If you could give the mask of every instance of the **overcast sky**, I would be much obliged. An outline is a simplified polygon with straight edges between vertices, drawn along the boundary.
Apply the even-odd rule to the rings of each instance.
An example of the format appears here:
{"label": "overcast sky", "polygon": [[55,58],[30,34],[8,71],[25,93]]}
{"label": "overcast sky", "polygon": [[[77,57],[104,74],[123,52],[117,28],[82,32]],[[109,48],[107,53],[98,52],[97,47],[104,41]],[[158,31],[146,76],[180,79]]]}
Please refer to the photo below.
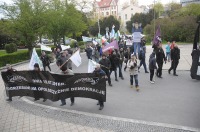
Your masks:
{"label": "overcast sky", "polygon": [[[141,5],[148,5],[153,3],[154,1],[154,0],[138,0],[140,6]],[[180,0],[156,0],[155,1],[159,1],[164,4],[174,2],[180,2]],[[12,0],[0,0],[0,4],[1,2],[12,3]],[[128,0],[120,0],[121,2],[119,3],[122,3],[126,1],[130,1]],[[87,0],[90,1],[92,0]],[[99,1],[100,1],[101,0],[99,0]]]}

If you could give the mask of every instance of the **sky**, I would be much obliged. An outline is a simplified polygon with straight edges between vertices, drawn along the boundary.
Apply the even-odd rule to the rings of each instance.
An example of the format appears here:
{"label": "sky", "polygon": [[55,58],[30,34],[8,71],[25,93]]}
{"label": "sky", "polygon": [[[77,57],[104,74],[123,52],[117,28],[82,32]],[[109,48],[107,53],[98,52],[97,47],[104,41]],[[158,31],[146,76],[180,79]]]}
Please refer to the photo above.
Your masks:
{"label": "sky", "polygon": [[[154,0],[138,0],[140,6],[141,5],[149,5],[154,3],[154,1]],[[180,2],[180,0],[156,0],[155,1],[159,1],[164,4],[165,4],[173,2]],[[1,2],[12,3],[12,0],[0,0],[0,4]],[[119,3],[122,3],[126,1],[130,1],[128,0],[120,0],[121,2]],[[90,1],[92,0],[88,0]]]}

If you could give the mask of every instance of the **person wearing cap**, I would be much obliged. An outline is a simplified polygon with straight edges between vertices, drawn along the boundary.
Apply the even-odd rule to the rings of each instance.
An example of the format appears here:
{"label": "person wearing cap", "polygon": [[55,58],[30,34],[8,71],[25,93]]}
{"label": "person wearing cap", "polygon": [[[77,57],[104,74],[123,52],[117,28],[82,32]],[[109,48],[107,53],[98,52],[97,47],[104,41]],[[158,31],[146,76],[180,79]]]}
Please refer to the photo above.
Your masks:
{"label": "person wearing cap", "polygon": [[130,87],[133,88],[133,77],[135,81],[135,86],[137,91],[139,91],[138,78],[138,69],[136,56],[133,54],[132,53],[131,58],[128,62],[127,67],[129,68],[130,80]]}
{"label": "person wearing cap", "polygon": [[[69,62],[69,57],[65,56],[68,54],[67,51],[61,51],[61,56],[58,58],[56,63],[59,68],[60,68],[61,72],[61,74],[72,75],[74,74],[72,70],[71,64],[70,65],[67,63],[71,63]],[[65,99],[61,99],[61,105],[60,106],[66,105],[66,103]],[[71,106],[74,105],[74,99],[75,101],[74,97],[72,97],[70,98],[71,102]]]}
{"label": "person wearing cap", "polygon": [[111,62],[110,61],[106,56],[104,53],[102,56],[102,58],[99,62],[99,64],[100,64],[103,71],[105,72],[108,79],[109,86],[112,86],[110,76],[110,72],[109,71],[111,66]]}
{"label": "person wearing cap", "polygon": [[46,71],[46,67],[50,68],[49,69],[49,71],[51,71],[50,64],[51,63],[49,58],[46,54],[45,51],[42,51],[42,54],[40,58],[42,62],[44,71]]}
{"label": "person wearing cap", "polygon": [[158,67],[156,74],[157,77],[162,78],[162,69],[164,61],[165,61],[166,64],[166,59],[164,51],[162,47],[162,43],[161,42],[156,50],[156,60]]}
{"label": "person wearing cap", "polygon": [[150,56],[149,60],[149,64],[150,76],[150,83],[154,84],[156,82],[153,80],[154,74],[154,70],[157,69],[155,56],[155,52],[153,52]]}
{"label": "person wearing cap", "polygon": [[[6,64],[6,67],[7,71],[5,72],[11,73],[18,70],[15,69],[14,70],[10,64]],[[5,100],[7,101],[12,101],[12,97],[6,90],[6,93],[8,97],[9,98]]]}
{"label": "person wearing cap", "polygon": [[[95,70],[92,72],[94,73],[96,77],[102,78],[106,78],[106,74],[101,68],[100,64],[96,64]],[[104,107],[104,102],[101,100],[99,100],[97,104],[98,105],[100,105],[99,110],[102,110]]]}

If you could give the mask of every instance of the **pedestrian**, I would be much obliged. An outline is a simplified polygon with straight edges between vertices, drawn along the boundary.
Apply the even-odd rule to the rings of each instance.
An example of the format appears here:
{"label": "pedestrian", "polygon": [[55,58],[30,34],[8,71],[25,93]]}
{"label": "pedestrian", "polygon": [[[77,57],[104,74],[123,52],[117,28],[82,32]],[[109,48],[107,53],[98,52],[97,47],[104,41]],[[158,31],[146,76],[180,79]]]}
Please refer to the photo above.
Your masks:
{"label": "pedestrian", "polygon": [[[106,73],[101,69],[100,64],[96,64],[96,65],[95,69],[93,73],[94,73],[96,77],[102,78],[106,78]],[[104,107],[104,102],[102,100],[98,100],[97,106],[98,105],[100,105],[99,110],[102,110]]]}
{"label": "pedestrian", "polygon": [[49,55],[46,55],[45,51],[42,51],[42,54],[40,58],[42,62],[44,71],[46,71],[46,67],[50,68],[49,69],[49,71],[51,71],[50,64],[51,62],[48,56]]}
{"label": "pedestrian", "polygon": [[125,59],[124,61],[125,63],[124,71],[126,71],[127,65],[128,60],[132,57],[131,56],[130,48],[126,48],[128,49],[126,50],[124,55]]}
{"label": "pedestrian", "polygon": [[133,54],[132,53],[131,58],[128,62],[127,67],[129,68],[130,78],[130,87],[133,88],[133,77],[135,81],[135,86],[137,91],[139,91],[138,78],[138,69],[136,56]]}
{"label": "pedestrian", "polygon": [[166,53],[166,58],[168,61],[169,63],[170,61],[170,49],[171,51],[170,46],[170,42],[169,40],[166,46],[165,45]]}
{"label": "pedestrian", "polygon": [[120,57],[119,66],[118,65],[119,71],[119,76],[123,81],[124,79],[122,72],[122,65],[124,61],[124,51],[122,47],[118,53],[117,51],[117,56]]}
{"label": "pedestrian", "polygon": [[111,66],[111,62],[110,61],[106,56],[105,54],[102,54],[102,58],[99,62],[99,64],[100,64],[103,71],[105,72],[108,79],[108,82],[109,86],[112,86],[111,81],[110,74],[109,70]]}
{"label": "pedestrian", "polygon": [[[38,72],[39,73],[41,71],[38,63],[35,63],[34,66],[34,71]],[[37,96],[41,97],[39,96],[41,95],[37,95],[38,93],[39,92],[34,92],[34,99],[35,97],[34,101],[40,100],[39,99]],[[48,99],[45,99],[43,95],[40,96],[43,96],[43,102],[44,102]],[[42,94],[42,93],[41,92],[41,94]]]}
{"label": "pedestrian", "polygon": [[172,45],[171,43],[170,47],[171,51],[174,47],[176,43],[176,41],[172,41]]}
{"label": "pedestrian", "polygon": [[[10,64],[6,64],[6,67],[7,71],[5,72],[12,74],[12,72],[17,71],[15,68],[14,70]],[[6,91],[6,93],[8,97],[9,98],[5,100],[8,101],[10,101],[8,102],[12,101],[12,95],[8,94],[10,93]]]}
{"label": "pedestrian", "polygon": [[[73,68],[69,66],[71,65],[67,63],[71,63],[69,61],[69,56],[71,56],[66,52],[68,51],[63,51],[62,50],[61,55],[57,60],[57,62],[56,62],[58,67],[60,68],[61,72],[61,74],[69,75],[73,75],[73,71],[71,69]],[[66,102],[64,98],[59,99],[61,100],[61,105],[60,106],[66,105]],[[70,98],[71,102],[71,106],[74,105],[74,99],[75,101],[74,97],[72,97]],[[67,53],[68,54],[68,58],[67,55]]]}
{"label": "pedestrian", "polygon": [[99,63],[100,54],[97,48],[98,47],[94,47],[94,52],[93,57],[95,62]]}
{"label": "pedestrian", "polygon": [[118,81],[117,76],[117,68],[119,64],[119,58],[117,56],[115,51],[112,51],[110,56],[109,57],[111,63],[110,74],[111,76],[112,71],[114,71],[115,77],[115,81]]}
{"label": "pedestrian", "polygon": [[164,51],[162,47],[162,45],[160,41],[158,48],[156,50],[156,60],[158,67],[156,74],[157,77],[162,78],[162,69],[164,61],[165,61],[166,64],[166,59]]}
{"label": "pedestrian", "polygon": [[174,76],[178,76],[176,73],[176,69],[179,63],[180,55],[180,50],[176,44],[175,44],[173,49],[171,51],[171,66],[169,70],[168,71],[169,75],[172,69],[173,69],[173,74]]}
{"label": "pedestrian", "polygon": [[150,76],[150,83],[154,84],[155,82],[155,80],[153,80],[154,74],[155,71],[153,70],[157,69],[155,56],[155,52],[153,52],[150,56],[149,60],[149,64]]}
{"label": "pedestrian", "polygon": [[140,48],[140,52],[138,57],[140,61],[140,64],[138,68],[138,73],[140,68],[143,64],[143,66],[145,71],[145,73],[149,73],[146,66],[146,60],[145,62],[146,56],[146,46],[144,46]]}
{"label": "pedestrian", "polygon": [[60,51],[61,52],[60,48],[57,48],[56,52],[55,56],[56,54],[56,58],[57,60],[60,55]]}
{"label": "pedestrian", "polygon": [[92,49],[88,44],[87,47],[85,50],[86,54],[88,58],[88,59],[92,59]]}

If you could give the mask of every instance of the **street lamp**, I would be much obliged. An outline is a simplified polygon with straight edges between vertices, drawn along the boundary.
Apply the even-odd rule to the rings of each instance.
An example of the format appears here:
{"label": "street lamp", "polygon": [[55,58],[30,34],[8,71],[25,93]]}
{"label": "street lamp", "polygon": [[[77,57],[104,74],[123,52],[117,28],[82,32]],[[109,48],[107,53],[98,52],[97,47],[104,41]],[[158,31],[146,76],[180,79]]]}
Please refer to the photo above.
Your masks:
{"label": "street lamp", "polygon": [[155,2],[157,1],[154,0],[154,36],[155,34]]}

